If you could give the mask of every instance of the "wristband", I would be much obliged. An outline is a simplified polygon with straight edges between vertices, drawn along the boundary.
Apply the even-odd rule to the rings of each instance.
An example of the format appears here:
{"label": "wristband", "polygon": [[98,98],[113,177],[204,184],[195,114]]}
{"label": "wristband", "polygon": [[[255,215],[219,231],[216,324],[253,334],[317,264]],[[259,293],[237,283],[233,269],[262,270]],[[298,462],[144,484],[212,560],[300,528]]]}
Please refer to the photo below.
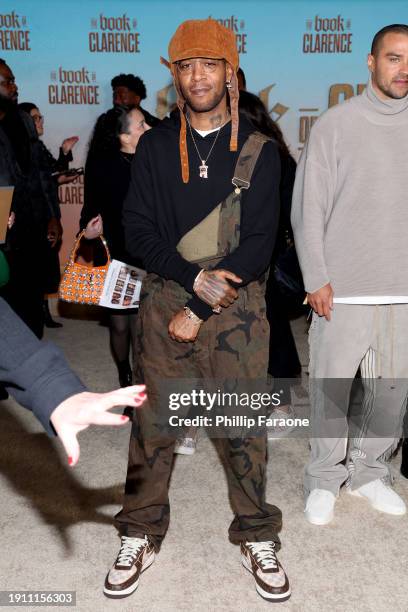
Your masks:
{"label": "wristband", "polygon": [[184,309],[185,316],[194,323],[197,324],[201,325],[203,322],[203,320],[198,317],[189,307],[185,306]]}

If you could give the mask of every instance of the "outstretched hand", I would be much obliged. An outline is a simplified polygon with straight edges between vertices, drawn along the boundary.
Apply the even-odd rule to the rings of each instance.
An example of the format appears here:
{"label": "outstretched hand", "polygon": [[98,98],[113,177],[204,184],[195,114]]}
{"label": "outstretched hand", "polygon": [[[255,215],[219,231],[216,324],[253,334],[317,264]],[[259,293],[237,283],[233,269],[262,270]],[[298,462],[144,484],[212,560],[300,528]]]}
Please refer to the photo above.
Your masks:
{"label": "outstretched hand", "polygon": [[63,151],[64,155],[67,155],[72,149],[75,145],[78,142],[79,138],[78,136],[73,136],[65,139],[62,143],[61,147]]}
{"label": "outstretched hand", "polygon": [[80,453],[80,449],[77,434],[92,424],[97,425],[111,425],[115,426],[127,424],[129,418],[125,416],[108,412],[108,410],[116,406],[125,405],[135,407],[140,407],[146,399],[145,385],[135,385],[105,393],[84,392],[76,394],[65,400],[55,408],[50,419],[61,441],[68,456],[68,463],[72,466],[77,465]]}

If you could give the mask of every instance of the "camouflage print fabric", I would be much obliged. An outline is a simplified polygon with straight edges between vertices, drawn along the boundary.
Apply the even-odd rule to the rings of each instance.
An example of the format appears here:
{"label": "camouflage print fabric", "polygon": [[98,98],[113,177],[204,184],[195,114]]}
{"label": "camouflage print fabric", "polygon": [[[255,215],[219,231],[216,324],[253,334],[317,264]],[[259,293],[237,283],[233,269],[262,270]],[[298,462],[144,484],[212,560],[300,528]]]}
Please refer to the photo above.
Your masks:
{"label": "camouflage print fabric", "polygon": [[[200,380],[222,378],[227,372],[229,378],[244,379],[266,379],[269,351],[269,333],[264,296],[266,279],[262,278],[240,289],[238,300],[219,315],[214,315],[202,325],[197,340],[193,343],[179,343],[170,339],[168,332],[168,322],[182,308],[191,296],[177,283],[149,274],[144,282],[140,310],[137,323],[139,353],[136,360],[137,368],[136,377],[147,384],[148,402],[136,414],[132,429],[129,451],[129,460],[123,508],[116,517],[116,525],[122,534],[135,537],[147,535],[158,551],[168,528],[170,513],[168,489],[173,461],[175,437],[163,436],[157,424],[160,384],[164,379],[192,379],[199,389]],[[228,532],[231,542],[274,540],[279,550],[280,543],[277,533],[281,528],[282,520],[281,510],[265,501],[267,446],[266,435],[248,438],[215,438],[214,442],[226,472],[230,501],[234,516]],[[239,245],[240,195],[234,191],[221,203],[218,233],[218,252],[215,257],[210,253],[199,261],[202,267],[209,268]]]}

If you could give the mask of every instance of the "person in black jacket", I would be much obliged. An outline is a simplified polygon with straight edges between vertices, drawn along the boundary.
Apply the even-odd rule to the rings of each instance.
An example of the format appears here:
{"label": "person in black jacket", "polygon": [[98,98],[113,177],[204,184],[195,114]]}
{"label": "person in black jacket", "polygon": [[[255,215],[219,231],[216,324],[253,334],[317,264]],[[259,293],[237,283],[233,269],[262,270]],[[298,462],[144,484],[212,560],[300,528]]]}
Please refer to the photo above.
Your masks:
{"label": "person in black jacket", "polygon": [[[130,257],[125,248],[124,232],[122,222],[122,207],[129,186],[132,161],[140,136],[150,128],[147,124],[141,111],[136,108],[116,107],[106,113],[102,129],[95,133],[90,145],[95,153],[86,165],[85,180],[85,201],[81,212],[80,227],[87,229],[84,237],[91,239],[103,232],[112,257],[123,262],[140,267],[140,260]],[[132,371],[129,358],[130,345],[134,354],[134,331],[137,309],[117,310],[109,309],[110,340],[112,353],[118,369],[120,386],[126,386],[132,383]]]}
{"label": "person in black jacket", "polygon": [[[44,155],[44,162],[43,169],[49,170],[52,174],[59,173],[56,182],[58,185],[70,182],[75,179],[71,177],[67,177],[61,174],[69,169],[69,163],[73,160],[72,151],[73,147],[77,144],[79,137],[74,136],[64,139],[59,149],[59,155],[56,159],[41,140],[40,141],[42,151]],[[44,116],[42,115],[38,106],[31,102],[23,102],[18,105],[19,109],[29,114],[33,120],[39,139],[44,135]]]}
{"label": "person in black jacket", "polygon": [[40,339],[43,332],[43,298],[46,279],[44,273],[49,240],[48,236],[58,236],[60,224],[49,204],[41,178],[41,150],[32,119],[24,112],[17,108],[18,90],[13,73],[4,60],[0,60],[0,186],[14,185],[12,210],[15,214],[15,221],[7,236],[6,252],[10,267],[10,280],[7,286],[2,289],[2,294],[12,307]]}
{"label": "person in black jacket", "polygon": [[[94,158],[99,159],[104,148],[109,151],[114,145],[117,138],[115,131],[115,123],[112,119],[112,112],[117,108],[137,109],[141,112],[147,125],[153,127],[160,124],[160,120],[141,107],[140,104],[147,96],[146,86],[141,78],[132,74],[127,74],[121,73],[111,79],[113,109],[109,111],[101,114],[97,119],[92,133],[92,137],[89,145],[86,162],[85,171],[86,173],[90,165],[92,165]],[[87,199],[87,186],[85,183],[84,196],[85,202]]]}
{"label": "person in black jacket", "polygon": [[[72,149],[80,138],[75,136],[64,139],[60,148],[58,160],[51,153],[41,139],[44,133],[44,118],[36,105],[30,102],[23,102],[18,105],[19,109],[29,114],[33,121],[39,138],[38,143],[40,150],[40,173],[42,186],[50,208],[58,222],[56,230],[48,233],[49,242],[48,255],[46,259],[46,269],[44,273],[46,280],[44,290],[45,294],[57,293],[60,279],[60,265],[58,252],[61,242],[62,233],[60,203],[59,205],[58,185],[74,181],[76,176],[63,175],[63,172],[69,170],[69,163],[73,160]],[[45,326],[49,328],[57,328],[62,327],[62,323],[57,322],[52,319],[48,303],[48,299],[44,297],[43,305]]]}

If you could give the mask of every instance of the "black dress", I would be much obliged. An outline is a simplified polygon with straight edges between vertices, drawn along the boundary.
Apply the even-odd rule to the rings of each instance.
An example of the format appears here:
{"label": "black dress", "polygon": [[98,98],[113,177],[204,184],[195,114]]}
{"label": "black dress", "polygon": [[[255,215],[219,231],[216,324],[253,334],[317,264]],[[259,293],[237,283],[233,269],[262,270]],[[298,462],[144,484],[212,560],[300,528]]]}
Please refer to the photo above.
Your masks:
{"label": "black dress", "polygon": [[[107,241],[111,257],[131,265],[141,267],[141,262],[131,258],[126,251],[122,215],[123,203],[128,190],[130,179],[130,170],[134,155],[125,153],[115,149],[113,151],[89,155],[85,166],[84,203],[80,219],[80,226],[82,230],[90,220],[100,214],[103,221],[103,233]],[[109,316],[110,339],[112,353],[118,369],[120,386],[126,386],[132,383],[132,372],[129,360],[129,351],[131,342],[133,355],[136,355],[134,327],[134,318],[138,312],[137,308],[118,310],[106,308],[104,313]],[[91,245],[91,257],[95,265],[100,265],[106,262],[106,254],[101,240],[84,241]]]}

